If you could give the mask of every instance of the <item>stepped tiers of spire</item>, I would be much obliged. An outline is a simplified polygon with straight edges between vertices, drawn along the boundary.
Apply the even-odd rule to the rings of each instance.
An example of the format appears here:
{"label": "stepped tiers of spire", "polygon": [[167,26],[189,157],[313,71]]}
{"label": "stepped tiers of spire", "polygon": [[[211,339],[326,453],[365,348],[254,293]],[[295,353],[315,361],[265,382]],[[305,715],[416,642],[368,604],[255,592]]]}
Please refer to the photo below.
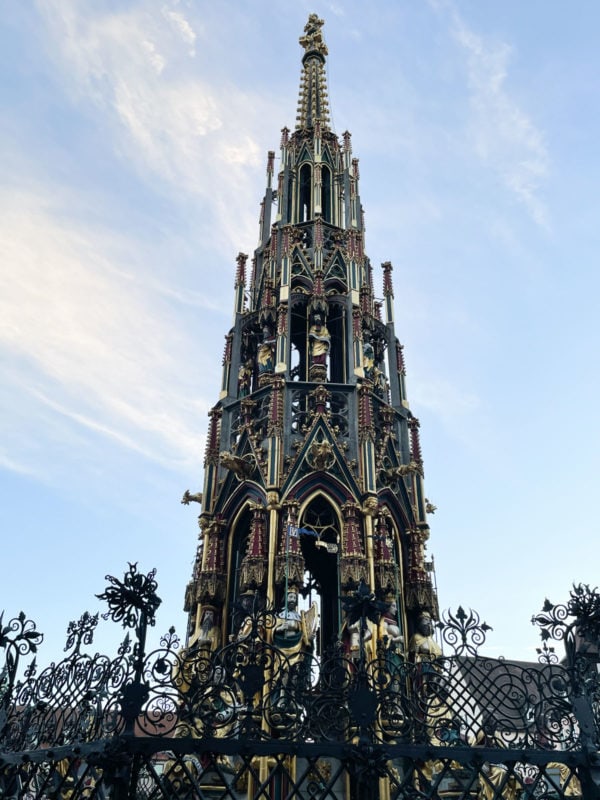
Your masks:
{"label": "stepped tiers of spire", "polygon": [[[311,14],[300,41],[303,52],[297,125],[294,131],[283,128],[278,173],[274,151],[268,154],[266,191],[261,206],[259,243],[249,268],[246,254],[237,255],[234,322],[226,340],[219,400],[210,413],[203,495],[189,495],[202,501],[200,544],[184,607],[189,613],[188,646],[224,643],[240,635],[243,604],[270,606],[285,615],[301,594],[297,621],[310,608],[320,611],[307,647],[321,650],[338,638],[353,653],[359,636],[342,617],[343,596],[365,585],[392,609],[384,618],[395,632],[394,641],[408,643],[423,610],[436,617],[437,602],[425,549],[429,534],[418,423],[407,405],[402,347],[394,332],[392,265],[384,262],[381,299],[376,299],[372,266],[365,252],[358,160],[353,157],[349,132],[339,140],[330,128],[325,71],[326,46],[322,34],[323,21]],[[362,644],[375,648],[378,636],[373,628]],[[297,632],[301,622],[280,626]]]}

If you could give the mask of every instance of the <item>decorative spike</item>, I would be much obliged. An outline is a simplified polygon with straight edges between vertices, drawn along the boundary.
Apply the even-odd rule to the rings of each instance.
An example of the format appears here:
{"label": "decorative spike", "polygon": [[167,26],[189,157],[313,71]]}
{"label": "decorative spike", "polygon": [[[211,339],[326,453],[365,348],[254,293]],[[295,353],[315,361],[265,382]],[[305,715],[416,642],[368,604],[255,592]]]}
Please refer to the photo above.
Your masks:
{"label": "decorative spike", "polygon": [[321,218],[317,218],[315,226],[315,247],[319,248],[323,248],[323,229],[322,222]]}
{"label": "decorative spike", "polygon": [[[246,254],[240,252],[236,259],[237,265],[234,288],[235,290],[235,312],[239,314],[243,313],[245,309],[246,298],[245,297],[246,273],[246,262],[248,257]],[[264,203],[261,209],[261,219],[262,217],[262,210],[264,210]]]}
{"label": "decorative spike", "polygon": [[206,441],[205,460],[205,466],[210,463],[218,463],[219,449],[220,424],[222,413],[222,409],[217,406],[210,410],[208,414],[210,420],[208,434]]}
{"label": "decorative spike", "polygon": [[361,327],[362,316],[360,311],[357,307],[353,311],[353,337],[355,340],[362,339],[362,325]]}
{"label": "decorative spike", "polygon": [[419,466],[421,469],[423,463],[421,450],[419,429],[420,425],[418,418],[411,416],[408,421],[409,431],[410,429],[411,445],[411,452],[412,458]]}
{"label": "decorative spike", "polygon": [[257,270],[257,260],[255,255],[251,262],[252,267],[251,272],[251,288],[253,291],[256,284]]}
{"label": "decorative spike", "polygon": [[403,352],[404,346],[396,339],[396,351],[397,369],[400,374],[404,376],[406,375],[404,356]]}
{"label": "decorative spike", "polygon": [[393,288],[391,275],[393,268],[391,262],[387,261],[382,263],[382,267],[384,275],[383,282],[383,293],[385,297],[389,296],[393,296]]}
{"label": "decorative spike", "polygon": [[274,172],[275,151],[268,151],[267,166],[267,184],[270,189],[272,183],[272,179]]}
{"label": "decorative spike", "polygon": [[382,263],[382,267],[384,275],[383,280],[383,292],[385,300],[386,312],[386,323],[393,323],[394,319],[393,308],[393,298],[394,298],[391,272],[392,274],[392,266],[390,261]]}
{"label": "decorative spike", "polygon": [[231,362],[232,350],[232,345],[233,337],[231,333],[225,336],[225,344],[223,357],[222,362],[223,365],[227,364]]}

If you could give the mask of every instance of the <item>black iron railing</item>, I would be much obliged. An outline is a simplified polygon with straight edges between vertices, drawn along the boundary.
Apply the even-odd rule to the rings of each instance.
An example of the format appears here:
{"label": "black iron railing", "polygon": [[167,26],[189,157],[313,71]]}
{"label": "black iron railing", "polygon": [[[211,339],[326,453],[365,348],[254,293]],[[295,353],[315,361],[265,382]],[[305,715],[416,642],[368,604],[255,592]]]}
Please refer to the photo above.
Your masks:
{"label": "black iron railing", "polygon": [[[121,582],[113,577],[100,597],[108,603],[107,617],[127,628],[127,635],[114,658],[82,652],[91,645],[98,618],[87,613],[69,625],[65,659],[39,671],[35,659],[42,637],[23,613],[5,624],[0,617],[0,642],[6,658],[0,678],[0,797],[38,799],[123,798],[361,798],[525,798],[600,797],[596,786],[600,723],[598,662],[599,598],[589,587],[575,586],[565,607],[547,603],[533,621],[541,628],[544,643],[538,664],[526,664],[478,655],[489,627],[473,612],[446,613],[438,627],[449,654],[405,653],[391,646],[384,636],[373,649],[346,650],[340,641],[324,654],[288,650],[273,644],[277,616],[270,608],[237,609],[242,617],[235,640],[214,651],[207,643],[185,650],[172,629],[160,639],[158,648],[149,651],[145,640],[159,604],[154,570],[145,576],[132,564]],[[364,586],[344,602],[348,621],[363,627],[377,619],[384,609]],[[567,657],[562,664],[547,645],[549,638],[564,639]],[[35,657],[24,669],[23,659]]]}

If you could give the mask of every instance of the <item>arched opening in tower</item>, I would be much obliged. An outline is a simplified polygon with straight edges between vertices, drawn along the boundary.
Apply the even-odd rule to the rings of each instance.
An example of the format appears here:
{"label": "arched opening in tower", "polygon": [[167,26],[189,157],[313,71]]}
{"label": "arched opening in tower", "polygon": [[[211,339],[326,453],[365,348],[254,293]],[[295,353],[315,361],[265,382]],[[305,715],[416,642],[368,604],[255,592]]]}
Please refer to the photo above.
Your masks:
{"label": "arched opening in tower", "polygon": [[312,172],[309,164],[303,164],[300,170],[299,179],[299,185],[298,222],[308,222],[311,218],[311,202]]}
{"label": "arched opening in tower", "polygon": [[332,207],[331,184],[331,172],[325,165],[322,169],[322,197],[321,199],[322,213],[324,221],[329,223],[332,221],[331,212]]}
{"label": "arched opening in tower", "polygon": [[248,569],[248,556],[252,518],[250,510],[246,507],[235,522],[229,537],[228,550],[228,573],[231,577],[228,581],[228,594],[227,599],[228,619],[225,628],[226,637],[238,634],[244,615],[240,608],[245,596],[250,597],[255,595],[257,591],[262,588],[260,576],[254,575]]}
{"label": "arched opening in tower", "polygon": [[309,505],[302,516],[301,528],[312,533],[301,534],[301,546],[306,568],[304,593],[309,604],[316,600],[320,610],[319,652],[322,652],[339,637],[340,627],[339,544],[339,521],[332,505],[322,495],[318,495]]}
{"label": "arched opening in tower", "polygon": [[292,174],[290,174],[288,178],[286,195],[284,200],[285,204],[285,209],[284,218],[285,222],[290,223],[292,222],[293,203],[294,183]]}
{"label": "arched opening in tower", "polygon": [[329,370],[329,381],[333,383],[345,383],[347,379],[346,362],[346,310],[343,304],[329,301],[329,311],[327,319],[327,325],[331,338],[331,346]]}
{"label": "arched opening in tower", "polygon": [[[307,303],[304,298],[298,301],[294,300],[292,304],[290,339],[291,352],[290,365],[291,368],[290,373],[292,380],[298,380],[303,381],[307,380],[307,333],[306,329],[307,311]],[[299,280],[294,283],[298,284]]]}

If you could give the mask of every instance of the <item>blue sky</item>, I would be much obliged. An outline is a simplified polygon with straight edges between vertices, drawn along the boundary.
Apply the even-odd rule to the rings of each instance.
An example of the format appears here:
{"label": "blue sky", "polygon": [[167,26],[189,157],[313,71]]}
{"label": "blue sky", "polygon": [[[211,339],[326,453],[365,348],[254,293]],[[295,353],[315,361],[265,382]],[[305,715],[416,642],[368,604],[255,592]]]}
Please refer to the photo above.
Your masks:
{"label": "blue sky", "polygon": [[[235,255],[255,248],[268,149],[278,150],[281,127],[295,124],[301,52],[297,41],[310,11],[325,18],[331,112],[337,134],[349,129],[360,166],[368,252],[374,264],[393,261],[397,334],[405,346],[410,404],[421,423],[427,494],[437,506],[430,539],[442,607],[472,606],[492,625],[487,652],[520,658],[535,657],[537,634],[528,621],[545,599],[565,600],[572,580],[598,584],[598,541],[594,500],[600,453],[596,406],[598,390],[599,114],[600,65],[597,44],[600,11],[596,3],[425,0],[328,3],[132,0],[13,2],[0,31],[0,210],[0,512],[4,539],[0,604],[11,615],[23,609],[46,634],[45,659],[59,655],[68,621],[98,608],[106,572],[120,576],[128,560],[158,571],[161,607],[156,632],[185,627],[181,602],[197,544],[196,509],[178,503],[185,489],[200,490],[207,412],[218,398],[224,335],[232,322]],[[121,634],[106,625],[97,647],[111,647]]]}

